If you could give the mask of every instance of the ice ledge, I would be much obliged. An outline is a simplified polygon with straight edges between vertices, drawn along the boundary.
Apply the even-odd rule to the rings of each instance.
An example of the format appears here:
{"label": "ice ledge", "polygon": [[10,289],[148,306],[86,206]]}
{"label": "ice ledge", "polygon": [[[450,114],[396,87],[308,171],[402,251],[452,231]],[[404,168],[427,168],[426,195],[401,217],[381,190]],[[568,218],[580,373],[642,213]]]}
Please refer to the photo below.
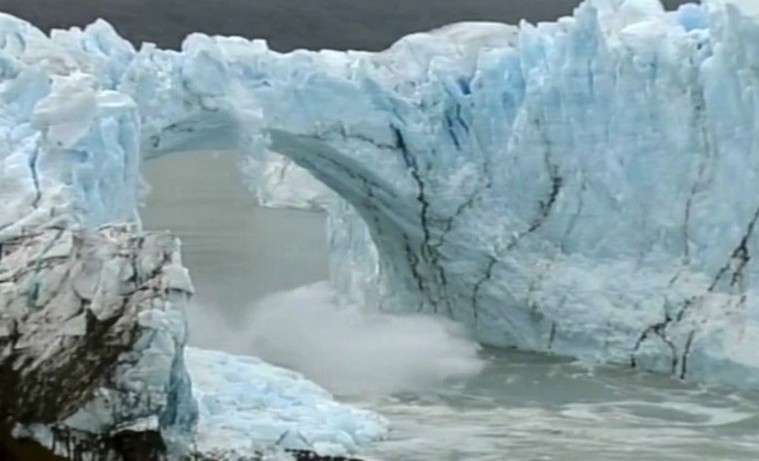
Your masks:
{"label": "ice ledge", "polygon": [[277,445],[291,449],[311,450],[323,455],[341,455],[357,451],[362,445],[382,439],[387,435],[388,422],[378,415],[337,403],[327,391],[307,380],[300,374],[270,365],[256,358],[235,356],[219,352],[188,348],[186,357],[189,371],[192,378],[194,394],[198,401],[200,414],[195,443],[198,451],[204,453],[233,453],[250,456]]}

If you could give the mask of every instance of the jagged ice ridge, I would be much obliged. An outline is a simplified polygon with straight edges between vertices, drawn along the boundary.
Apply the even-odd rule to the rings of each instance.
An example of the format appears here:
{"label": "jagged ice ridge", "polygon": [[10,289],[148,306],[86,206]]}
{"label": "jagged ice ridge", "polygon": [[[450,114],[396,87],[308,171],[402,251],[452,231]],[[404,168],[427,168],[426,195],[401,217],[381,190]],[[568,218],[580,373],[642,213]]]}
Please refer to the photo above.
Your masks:
{"label": "jagged ice ridge", "polygon": [[54,31],[49,38],[28,24],[7,16],[1,19],[0,194],[0,241],[26,227],[99,225],[138,220],[141,160],[193,149],[240,149],[241,167],[264,202],[276,203],[271,187],[288,180],[273,150],[306,170],[341,197],[290,194],[287,204],[329,204],[333,280],[344,294],[383,309],[437,313],[463,323],[482,342],[663,371],[691,381],[726,383],[751,388],[758,387],[759,306],[755,290],[758,205],[755,200],[759,160],[756,153],[759,75],[759,1],[709,0],[666,13],[656,0],[588,0],[570,17],[539,25],[463,24],[403,38],[386,52],[272,52],[263,41],[190,35],[179,52],[145,45],[137,52],[102,20],[82,30]]}

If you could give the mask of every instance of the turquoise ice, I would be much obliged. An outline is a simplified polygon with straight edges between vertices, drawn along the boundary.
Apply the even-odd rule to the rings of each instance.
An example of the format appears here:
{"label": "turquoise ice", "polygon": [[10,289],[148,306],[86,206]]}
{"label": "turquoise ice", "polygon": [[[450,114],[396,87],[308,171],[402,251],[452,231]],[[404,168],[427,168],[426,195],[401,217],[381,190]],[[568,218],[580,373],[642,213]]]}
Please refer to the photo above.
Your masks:
{"label": "turquoise ice", "polygon": [[102,20],[82,30],[54,31],[49,38],[27,23],[4,15],[0,21],[0,198],[0,238],[25,226],[92,226],[139,219],[141,161],[194,149],[240,149],[240,168],[259,189],[272,151],[291,159],[337,193],[340,199],[330,202],[333,281],[346,295],[388,310],[433,312],[463,323],[482,342],[664,372],[691,381],[759,388],[759,302],[755,285],[759,191],[759,0],[709,0],[666,13],[657,0],[588,0],[570,17],[538,25],[462,24],[406,37],[384,52],[273,52],[261,41],[191,34],[180,51],[161,50],[148,44],[136,51]]}

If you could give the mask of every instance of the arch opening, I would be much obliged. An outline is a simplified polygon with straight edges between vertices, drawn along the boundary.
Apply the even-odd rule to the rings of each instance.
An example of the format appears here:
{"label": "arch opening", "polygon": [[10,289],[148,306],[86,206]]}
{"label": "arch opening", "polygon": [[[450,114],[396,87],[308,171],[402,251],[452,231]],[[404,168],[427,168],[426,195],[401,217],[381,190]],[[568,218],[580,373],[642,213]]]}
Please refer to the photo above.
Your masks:
{"label": "arch opening", "polygon": [[[342,239],[356,238],[331,228],[329,242],[335,251],[328,264],[325,206],[332,212],[330,220],[342,219],[335,215],[337,207],[348,207],[331,192],[295,190],[299,187],[325,188],[321,183],[301,177],[305,173],[289,166],[276,154],[269,154],[272,183],[256,188],[257,199],[242,184],[235,153],[185,152],[180,166],[169,157],[150,160],[144,167],[147,182],[153,185],[142,212],[143,224],[147,229],[172,229],[183,241],[184,265],[190,270],[196,289],[195,300],[189,309],[189,345],[260,357],[271,363],[293,369],[340,396],[365,397],[431,389],[445,381],[477,373],[484,366],[478,355],[479,347],[452,324],[437,318],[377,312],[372,295],[351,296],[358,284],[368,288],[377,277],[361,271],[374,271],[371,260],[361,268],[350,262],[367,255],[361,249],[346,247]],[[319,196],[325,199],[315,211],[309,201],[297,198]],[[356,220],[354,226],[364,226],[354,212],[345,208],[343,216]],[[277,208],[284,204],[292,209]]]}

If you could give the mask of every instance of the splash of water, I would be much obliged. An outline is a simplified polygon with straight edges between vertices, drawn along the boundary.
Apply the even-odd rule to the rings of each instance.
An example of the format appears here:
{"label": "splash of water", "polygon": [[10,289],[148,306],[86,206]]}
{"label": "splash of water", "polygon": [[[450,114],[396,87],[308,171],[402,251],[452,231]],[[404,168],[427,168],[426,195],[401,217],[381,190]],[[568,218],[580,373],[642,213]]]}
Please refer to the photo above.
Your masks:
{"label": "splash of water", "polygon": [[377,396],[433,388],[453,379],[459,379],[479,373],[484,368],[484,361],[478,356],[479,346],[468,338],[457,326],[443,319],[424,316],[400,316],[367,311],[356,305],[340,305],[332,288],[326,281],[264,298],[253,307],[249,322],[250,353],[276,364],[297,370],[336,394],[344,396]]}

